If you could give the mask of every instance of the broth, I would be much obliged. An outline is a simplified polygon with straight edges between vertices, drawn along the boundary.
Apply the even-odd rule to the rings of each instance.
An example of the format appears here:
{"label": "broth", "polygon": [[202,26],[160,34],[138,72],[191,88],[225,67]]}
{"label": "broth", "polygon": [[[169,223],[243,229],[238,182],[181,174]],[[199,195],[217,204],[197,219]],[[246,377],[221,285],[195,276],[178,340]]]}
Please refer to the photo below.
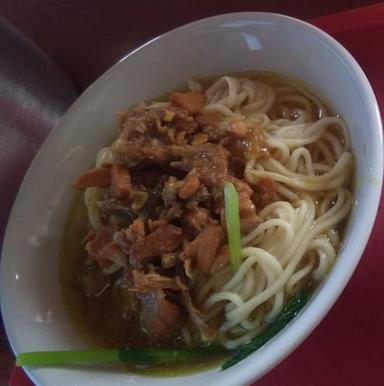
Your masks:
{"label": "broth", "polygon": [[[91,347],[108,348],[133,347],[141,348],[153,345],[141,328],[139,319],[127,319],[124,304],[129,301],[130,290],[119,285],[112,284],[98,296],[86,296],[79,282],[79,278],[84,270],[84,263],[87,258],[83,242],[89,230],[89,224],[83,194],[79,193],[74,201],[73,206],[69,214],[63,238],[60,266],[60,274],[63,299],[70,318],[80,335]],[[227,351],[223,349],[222,355],[186,363],[172,364],[172,366],[160,366],[144,367],[127,365],[126,370],[138,373],[162,375],[181,375],[192,372],[205,370],[219,365],[227,355]],[[251,79],[259,79],[271,86],[276,87],[281,84],[282,76],[270,72],[252,71],[231,74],[236,76],[247,77]],[[177,336],[163,341],[157,346],[166,347],[184,347],[182,328]],[[213,83],[219,77],[210,77],[198,81],[204,86]],[[345,218],[336,228],[342,238],[346,220]],[[330,128],[331,134],[338,136],[338,130]],[[323,103],[325,113],[331,112],[330,108]],[[311,108],[316,112],[316,105],[311,101]],[[324,191],[319,191],[319,201],[322,197]],[[299,268],[306,265],[305,260]],[[317,111],[317,115],[321,116],[321,112]],[[341,138],[340,142],[344,143]]]}

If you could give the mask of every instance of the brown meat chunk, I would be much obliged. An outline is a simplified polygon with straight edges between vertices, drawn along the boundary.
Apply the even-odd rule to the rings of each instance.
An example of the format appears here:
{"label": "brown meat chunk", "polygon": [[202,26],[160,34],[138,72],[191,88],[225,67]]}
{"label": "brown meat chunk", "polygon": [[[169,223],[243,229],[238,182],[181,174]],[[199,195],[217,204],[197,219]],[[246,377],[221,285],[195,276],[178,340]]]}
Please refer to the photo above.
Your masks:
{"label": "brown meat chunk", "polygon": [[74,184],[75,189],[83,189],[91,187],[105,187],[111,184],[111,174],[110,169],[105,167],[96,168],[89,170],[81,175]]}
{"label": "brown meat chunk", "polygon": [[141,313],[140,317],[142,326],[145,331],[154,341],[169,340],[170,336],[177,335],[177,329],[180,325],[182,321],[182,314],[179,306],[167,300],[163,290],[157,290],[150,292],[142,293],[138,295],[141,305]]}
{"label": "brown meat chunk", "polygon": [[185,258],[194,258],[196,263],[197,268],[201,271],[208,274],[211,267],[219,249],[221,243],[223,239],[223,232],[221,226],[215,225],[206,228],[190,243],[186,247],[183,254]]}
{"label": "brown meat chunk", "polygon": [[178,290],[179,288],[174,278],[169,277],[161,275],[157,273],[145,273],[138,270],[132,270],[134,285],[135,289],[141,292],[145,292],[154,290],[159,289],[163,289]]}
{"label": "brown meat chunk", "polygon": [[110,242],[112,241],[113,234],[113,230],[110,227],[102,225],[97,230],[93,237],[93,238],[88,239],[87,243],[86,244],[86,250],[90,256],[97,258],[100,250],[102,248]]}
{"label": "brown meat chunk", "polygon": [[204,184],[208,186],[216,184],[222,182],[227,174],[227,156],[224,150],[221,146],[211,146],[207,150],[197,154],[194,158],[194,168],[198,177]]}
{"label": "brown meat chunk", "polygon": [[[134,141],[120,140],[111,145],[111,148],[114,154],[116,160],[130,167],[134,166],[142,162],[164,163],[185,157],[189,157],[190,158],[203,152],[208,152],[208,151],[218,147],[217,145],[208,144],[199,146],[164,144],[157,139],[150,139],[139,143]],[[188,171],[191,167],[190,162],[186,167],[189,165]],[[224,149],[222,147],[221,150],[225,153]]]}
{"label": "brown meat chunk", "polygon": [[134,244],[131,249],[131,260],[134,265],[141,264],[146,264],[151,258],[172,252],[178,248],[182,241],[182,232],[181,228],[167,224],[164,226],[155,230],[145,237]]}
{"label": "brown meat chunk", "polygon": [[277,189],[275,181],[268,177],[259,177],[257,181],[257,186],[258,194],[260,195],[261,199],[265,201],[269,201],[275,199],[276,197],[276,189]]}
{"label": "brown meat chunk", "polygon": [[164,145],[157,141],[153,141],[145,143],[139,144],[126,141],[119,141],[118,143],[111,146],[112,150],[116,157],[121,163],[125,163],[130,167],[134,166],[140,162],[147,161],[152,161],[161,163],[166,162],[172,160],[173,155],[171,146]]}
{"label": "brown meat chunk", "polygon": [[172,105],[185,109],[192,114],[196,114],[201,111],[204,107],[206,102],[206,97],[202,92],[196,91],[190,91],[183,93],[175,92],[170,95],[170,101]]}
{"label": "brown meat chunk", "polygon": [[218,223],[210,217],[210,213],[208,209],[202,208],[196,206],[194,210],[188,211],[183,217],[183,228],[186,234],[192,236],[193,238],[202,232],[203,229],[210,225]]}
{"label": "brown meat chunk", "polygon": [[134,140],[145,141],[147,138],[152,137],[157,130],[160,122],[165,116],[166,112],[163,108],[149,108],[144,105],[140,105],[127,112],[121,116],[121,121],[122,137],[127,139]]}
{"label": "brown meat chunk", "polygon": [[140,217],[135,220],[125,232],[127,240],[133,243],[143,239],[145,235],[145,226],[144,219]]}
{"label": "brown meat chunk", "polygon": [[112,196],[118,199],[123,200],[128,200],[130,195],[132,186],[131,185],[131,180],[130,175],[127,169],[124,165],[118,164],[112,166],[111,171],[111,192]]}
{"label": "brown meat chunk", "polygon": [[207,144],[199,146],[192,146],[162,145],[159,141],[155,144],[144,144],[140,146],[136,144],[126,142],[120,143],[112,150],[118,153],[118,158],[122,160],[129,165],[133,166],[142,161],[165,162],[171,162],[170,166],[186,171],[194,170],[194,172],[203,184],[210,186],[223,181],[227,175],[228,163],[227,158],[228,154],[224,148],[219,145]]}
{"label": "brown meat chunk", "polygon": [[153,249],[156,250],[156,253],[160,252],[160,254],[168,253],[174,251],[180,244],[182,240],[182,232],[181,228],[167,224],[160,228],[158,228],[147,236],[145,239],[146,243],[150,244]]}
{"label": "brown meat chunk", "polygon": [[201,182],[208,187],[220,183],[224,181],[228,171],[228,165],[227,154],[223,147],[219,145],[203,145],[193,150],[194,153],[189,160],[194,172]]}
{"label": "brown meat chunk", "polygon": [[120,247],[116,242],[113,241],[104,246],[99,250],[97,260],[109,261],[115,264],[120,267],[126,267],[127,265],[127,257]]}
{"label": "brown meat chunk", "polygon": [[198,177],[194,174],[193,173],[189,173],[184,180],[182,185],[179,190],[179,195],[181,198],[186,199],[190,197],[197,191],[200,186],[200,182]]}
{"label": "brown meat chunk", "polygon": [[200,126],[202,131],[208,135],[210,141],[218,142],[221,139],[227,136],[228,132],[228,126],[230,121],[227,117],[220,113],[215,111],[204,111],[197,115],[195,119]]}
{"label": "brown meat chunk", "polygon": [[[160,107],[151,107],[139,106],[121,116],[122,138],[123,138],[143,144],[154,138],[160,138],[162,143],[185,143],[184,138],[186,134],[195,132],[198,126],[193,117],[187,109],[177,107],[172,105],[166,108]],[[178,135],[183,132],[185,134]]]}

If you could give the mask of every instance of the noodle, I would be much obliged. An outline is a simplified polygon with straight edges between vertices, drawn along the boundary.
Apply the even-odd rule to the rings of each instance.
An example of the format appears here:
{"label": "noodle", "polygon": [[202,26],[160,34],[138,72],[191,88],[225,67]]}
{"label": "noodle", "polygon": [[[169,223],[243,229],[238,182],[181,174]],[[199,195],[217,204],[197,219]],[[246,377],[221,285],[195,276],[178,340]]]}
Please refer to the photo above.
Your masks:
{"label": "noodle", "polygon": [[243,237],[242,264],[237,272],[231,273],[227,266],[211,277],[197,293],[197,300],[200,304],[205,299],[204,308],[207,312],[215,306],[220,306],[225,315],[220,331],[219,340],[226,348],[233,349],[260,333],[267,324],[274,320],[283,307],[285,298],[307,282],[323,280],[334,263],[339,245],[338,225],[346,217],[352,206],[352,198],[349,188],[353,158],[350,151],[346,125],[342,118],[328,115],[327,110],[319,99],[307,90],[290,81],[275,88],[265,82],[224,76],[214,83],[206,92],[208,102],[205,110],[219,112],[235,120],[241,118],[249,122],[257,122],[265,137],[272,157],[248,160],[245,172],[245,180],[252,185],[257,185],[259,179],[265,177],[277,182],[277,193],[281,199],[264,207],[260,213],[262,223]]}

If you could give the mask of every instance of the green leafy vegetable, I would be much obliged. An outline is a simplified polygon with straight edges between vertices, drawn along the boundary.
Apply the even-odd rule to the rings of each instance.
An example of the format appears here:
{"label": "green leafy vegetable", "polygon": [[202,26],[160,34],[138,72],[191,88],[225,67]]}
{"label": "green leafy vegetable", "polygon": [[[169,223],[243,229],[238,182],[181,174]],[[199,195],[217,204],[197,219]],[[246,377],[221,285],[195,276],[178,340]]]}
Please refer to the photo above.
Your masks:
{"label": "green leafy vegetable", "polygon": [[233,353],[232,357],[225,361],[221,369],[226,369],[236,364],[247,357],[266,343],[284,328],[301,310],[308,301],[310,297],[310,291],[307,289],[303,289],[290,299],[277,318],[264,332],[253,339],[248,343],[241,346],[236,350]]}
{"label": "green leafy vegetable", "polygon": [[119,350],[119,359],[123,362],[128,362],[141,365],[182,362],[216,355],[224,352],[224,348],[217,346],[209,346],[190,349],[170,349],[154,348],[134,349],[124,348]]}
{"label": "green leafy vegetable", "polygon": [[100,350],[83,350],[61,351],[52,351],[30,352],[22,353],[16,356],[16,366],[52,366],[74,364],[93,364],[119,361],[118,349],[102,349]]}
{"label": "green leafy vegetable", "polygon": [[124,348],[116,349],[94,350],[53,351],[33,352],[22,353],[16,356],[16,366],[55,366],[79,364],[96,364],[112,362],[128,362],[132,364],[145,365],[180,362],[212,356],[223,353],[224,349],[217,346],[209,346],[200,348],[186,349],[140,348]]}
{"label": "green leafy vegetable", "polygon": [[226,222],[228,242],[230,257],[232,266],[235,271],[238,269],[241,264],[241,237],[240,228],[239,205],[238,194],[235,187],[232,183],[226,183],[224,187],[225,207]]}

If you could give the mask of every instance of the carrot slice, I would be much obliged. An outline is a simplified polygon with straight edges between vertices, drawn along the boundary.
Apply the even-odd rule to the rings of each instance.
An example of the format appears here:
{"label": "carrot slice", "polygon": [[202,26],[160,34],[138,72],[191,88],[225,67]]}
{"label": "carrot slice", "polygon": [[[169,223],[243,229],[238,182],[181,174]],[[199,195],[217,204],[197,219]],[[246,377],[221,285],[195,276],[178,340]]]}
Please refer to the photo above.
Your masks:
{"label": "carrot slice", "polygon": [[188,174],[184,180],[183,184],[179,191],[179,196],[184,199],[186,199],[193,195],[197,190],[200,186],[200,182],[198,177],[194,174]]}
{"label": "carrot slice", "polygon": [[170,98],[171,104],[177,107],[183,108],[187,110],[192,114],[196,114],[202,110],[205,105],[206,101],[206,97],[202,92],[196,91],[190,91],[183,93],[177,92],[171,93]]}
{"label": "carrot slice", "polygon": [[78,178],[74,184],[75,189],[84,189],[90,187],[104,187],[110,185],[111,181],[111,173],[109,168],[102,167],[98,168],[91,169],[84,173]]}
{"label": "carrot slice", "polygon": [[124,165],[118,164],[112,166],[111,171],[111,192],[113,196],[117,198],[122,200],[126,200],[129,198],[131,191],[131,180],[130,175],[127,169]]}

